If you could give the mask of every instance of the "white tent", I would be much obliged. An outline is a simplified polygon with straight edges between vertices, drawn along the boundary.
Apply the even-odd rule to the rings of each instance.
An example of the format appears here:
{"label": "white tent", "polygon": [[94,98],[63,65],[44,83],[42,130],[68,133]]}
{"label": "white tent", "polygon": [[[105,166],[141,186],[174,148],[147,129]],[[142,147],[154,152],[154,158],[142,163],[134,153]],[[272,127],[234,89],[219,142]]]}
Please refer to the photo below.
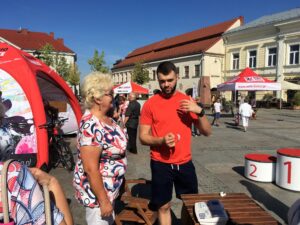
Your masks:
{"label": "white tent", "polygon": [[286,81],[282,81],[281,84],[282,90],[300,90],[300,85],[296,84]]}

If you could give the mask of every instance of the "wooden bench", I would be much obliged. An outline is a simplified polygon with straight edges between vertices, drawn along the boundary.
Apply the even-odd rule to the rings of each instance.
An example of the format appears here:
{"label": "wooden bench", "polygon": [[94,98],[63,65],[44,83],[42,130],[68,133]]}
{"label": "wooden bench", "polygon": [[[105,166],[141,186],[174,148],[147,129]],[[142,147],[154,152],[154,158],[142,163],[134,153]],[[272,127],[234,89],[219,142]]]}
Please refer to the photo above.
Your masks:
{"label": "wooden bench", "polygon": [[227,224],[244,224],[251,225],[249,224],[258,225],[275,225],[279,224],[271,215],[262,208],[250,197],[243,193],[228,193],[226,196],[222,197],[217,193],[213,193],[211,194],[185,194],[181,195],[183,203],[183,208],[181,220],[182,220],[182,224],[194,224],[201,225],[198,222],[194,213],[194,203],[202,201],[206,202],[209,200],[216,199],[220,200],[223,204],[226,211],[228,215],[229,219]]}
{"label": "wooden bench", "polygon": [[145,180],[128,180],[126,179],[124,183],[124,189],[120,199],[125,203],[125,206],[120,213],[116,215],[115,220],[116,225],[122,225],[124,221],[125,222],[134,222],[134,223],[150,225],[154,224],[157,219],[157,212],[150,210],[148,207],[149,200],[144,198],[138,197],[136,197],[132,195],[130,185],[142,184],[146,184],[148,182]]}

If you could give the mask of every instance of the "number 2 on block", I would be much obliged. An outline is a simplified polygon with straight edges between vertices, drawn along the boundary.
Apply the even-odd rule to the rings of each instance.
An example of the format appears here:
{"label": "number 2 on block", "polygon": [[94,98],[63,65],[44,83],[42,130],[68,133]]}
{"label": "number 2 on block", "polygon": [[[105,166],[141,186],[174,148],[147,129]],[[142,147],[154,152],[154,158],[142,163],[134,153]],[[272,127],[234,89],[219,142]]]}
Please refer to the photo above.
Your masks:
{"label": "number 2 on block", "polygon": [[291,182],[291,161],[286,161],[288,162],[284,162],[284,165],[287,165],[288,169],[287,167],[288,172],[287,170],[288,173],[287,176],[287,183],[290,184]]}
{"label": "number 2 on block", "polygon": [[250,164],[250,167],[253,167],[253,170],[250,174],[250,176],[254,177],[258,177],[257,176],[253,174],[257,171],[257,169],[256,165],[252,164]]}

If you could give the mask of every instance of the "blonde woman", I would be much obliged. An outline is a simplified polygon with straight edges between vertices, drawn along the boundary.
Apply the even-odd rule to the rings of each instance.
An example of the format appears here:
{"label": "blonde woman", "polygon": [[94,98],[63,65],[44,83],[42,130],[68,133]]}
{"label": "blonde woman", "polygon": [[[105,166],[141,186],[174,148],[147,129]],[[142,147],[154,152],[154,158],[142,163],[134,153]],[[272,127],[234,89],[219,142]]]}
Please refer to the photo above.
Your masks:
{"label": "blonde woman", "polygon": [[114,221],[114,210],[113,212],[114,201],[118,195],[127,166],[126,149],[127,141],[126,136],[123,131],[112,118],[107,115],[112,106],[112,81],[110,75],[93,72],[85,78],[82,87],[82,92],[84,101],[85,111],[80,123],[80,128],[78,136],[78,158],[75,169],[73,182],[76,191],[75,196],[78,200],[86,209],[86,220],[88,225],[97,225],[112,224]]}

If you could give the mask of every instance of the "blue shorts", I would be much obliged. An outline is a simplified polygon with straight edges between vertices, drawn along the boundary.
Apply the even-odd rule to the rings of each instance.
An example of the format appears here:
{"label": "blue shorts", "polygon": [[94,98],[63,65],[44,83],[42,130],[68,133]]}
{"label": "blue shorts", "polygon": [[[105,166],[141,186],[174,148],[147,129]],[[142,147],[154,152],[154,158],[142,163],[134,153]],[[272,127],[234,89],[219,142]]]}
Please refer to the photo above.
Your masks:
{"label": "blue shorts", "polygon": [[215,113],[214,117],[215,119],[219,119],[220,117],[220,113],[218,112],[216,113]]}
{"label": "blue shorts", "polygon": [[181,194],[194,194],[198,193],[198,183],[194,165],[193,166],[192,160],[184,164],[179,165],[175,164],[169,164],[151,160],[151,170],[152,174],[151,189],[151,199],[149,204],[149,208],[153,210],[158,210],[159,208],[172,200],[173,186],[174,185],[177,199],[178,197],[179,199]]}

